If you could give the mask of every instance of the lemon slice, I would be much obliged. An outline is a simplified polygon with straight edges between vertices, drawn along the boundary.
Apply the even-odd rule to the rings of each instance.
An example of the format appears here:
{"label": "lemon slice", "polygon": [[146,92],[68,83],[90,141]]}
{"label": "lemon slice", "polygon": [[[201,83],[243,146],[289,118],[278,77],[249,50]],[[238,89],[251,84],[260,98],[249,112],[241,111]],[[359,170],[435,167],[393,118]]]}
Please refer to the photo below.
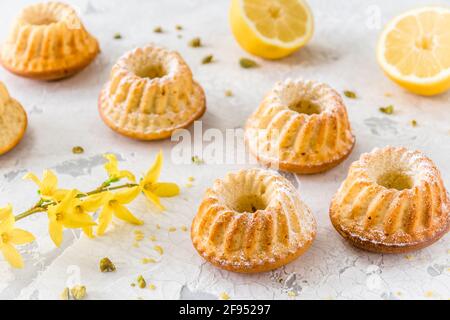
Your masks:
{"label": "lemon slice", "polygon": [[232,30],[235,38],[240,45],[248,52],[261,57],[269,59],[276,59],[284,57],[294,52],[306,44],[312,36],[314,27],[313,16],[306,2],[302,0],[232,0],[230,12],[230,21]]}
{"label": "lemon slice", "polygon": [[438,7],[424,7],[407,12],[393,19],[384,29],[379,40],[377,54],[379,63],[387,75],[394,81],[403,87],[415,93],[423,95],[434,95],[444,92],[450,88],[450,8]]}

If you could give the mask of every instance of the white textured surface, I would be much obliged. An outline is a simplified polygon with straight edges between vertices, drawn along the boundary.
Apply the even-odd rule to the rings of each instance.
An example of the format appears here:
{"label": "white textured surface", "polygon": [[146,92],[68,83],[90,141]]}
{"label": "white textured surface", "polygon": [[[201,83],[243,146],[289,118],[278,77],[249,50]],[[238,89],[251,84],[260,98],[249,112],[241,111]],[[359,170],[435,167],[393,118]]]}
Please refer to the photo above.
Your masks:
{"label": "white textured surface", "polygon": [[[197,178],[193,188],[184,188],[178,198],[164,201],[168,211],[160,214],[141,197],[130,208],[147,222],[140,228],[147,236],[154,235],[166,252],[160,258],[149,239],[142,241],[140,248],[133,248],[135,227],[120,223],[104,237],[92,241],[68,231],[62,249],[54,248],[47,234],[47,222],[44,214],[19,223],[38,237],[37,242],[23,249],[27,267],[23,270],[12,270],[0,259],[0,298],[57,298],[67,283],[80,281],[87,286],[89,298],[216,298],[224,291],[234,298],[265,298],[290,299],[288,292],[297,292],[297,299],[318,298],[357,299],[450,298],[450,244],[448,236],[428,248],[407,256],[369,254],[349,247],[332,228],[327,212],[331,198],[345,176],[350,163],[374,147],[389,144],[421,149],[434,160],[442,172],[446,186],[450,188],[450,93],[431,98],[424,98],[407,93],[392,83],[382,74],[375,60],[375,46],[379,30],[370,15],[380,9],[382,25],[395,15],[417,5],[448,1],[376,1],[378,8],[356,0],[348,1],[310,0],[316,20],[316,33],[308,47],[286,59],[274,62],[260,61],[261,69],[242,70],[236,61],[246,55],[235,43],[229,31],[227,16],[228,1],[190,0],[151,1],[81,0],[68,2],[78,6],[87,27],[101,42],[102,53],[93,65],[77,76],[61,82],[43,83],[19,78],[0,70],[0,78],[28,111],[30,123],[24,141],[12,152],[0,158],[0,184],[1,204],[12,203],[17,211],[26,209],[34,201],[35,187],[20,178],[28,169],[39,173],[46,168],[53,168],[60,176],[62,185],[69,187],[91,188],[103,178],[101,154],[112,151],[120,155],[124,166],[140,174],[148,167],[160,147],[167,156],[162,179],[185,184],[189,175]],[[195,77],[205,88],[209,108],[203,119],[203,128],[241,128],[245,120],[275,81],[300,77],[326,82],[338,90],[354,90],[361,98],[346,101],[357,141],[356,147],[349,159],[337,168],[325,174],[296,178],[288,175],[294,182],[298,179],[302,199],[310,206],[318,221],[318,237],[310,250],[294,263],[271,273],[249,276],[221,271],[202,261],[191,245],[188,232],[167,232],[168,227],[190,226],[205,187],[238,165],[170,165],[170,152],[173,142],[146,143],[133,141],[115,134],[102,123],[97,112],[97,97],[116,59],[128,50],[149,42],[154,42],[180,52],[191,67]],[[5,39],[11,21],[22,6],[33,1],[0,1],[0,39]],[[98,271],[98,260],[106,255],[119,267],[117,273],[103,274]],[[129,286],[141,273],[157,290],[143,290]],[[188,48],[187,41],[199,35],[206,46],[199,49]],[[395,115],[388,116],[379,112],[378,108],[389,104],[395,105]],[[201,66],[200,59],[212,52],[218,62]],[[87,151],[82,155],[72,155],[71,148],[81,144]],[[160,263],[143,265],[139,259],[154,256]],[[159,24],[167,31],[161,35],[151,32]],[[225,98],[223,92],[232,89],[235,97]],[[123,34],[123,40],[112,40],[115,32]],[[182,24],[186,30],[176,33],[175,24]],[[415,118],[419,125],[415,129],[409,124]]]}

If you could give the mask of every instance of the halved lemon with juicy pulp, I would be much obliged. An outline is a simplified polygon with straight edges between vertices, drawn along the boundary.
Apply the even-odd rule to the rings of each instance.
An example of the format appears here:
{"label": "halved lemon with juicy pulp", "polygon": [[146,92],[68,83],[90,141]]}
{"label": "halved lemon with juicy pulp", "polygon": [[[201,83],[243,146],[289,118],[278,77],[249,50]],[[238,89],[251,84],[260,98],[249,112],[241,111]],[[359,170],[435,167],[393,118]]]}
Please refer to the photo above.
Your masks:
{"label": "halved lemon with juicy pulp", "polygon": [[303,46],[309,41],[313,34],[314,27],[313,16],[309,7],[305,1],[301,0],[231,0],[230,19],[231,27],[235,38],[242,48],[254,55],[268,59],[276,59],[284,57],[294,52]]}
{"label": "halved lemon with juicy pulp", "polygon": [[415,93],[422,95],[435,95],[450,89],[450,8],[444,7],[425,7],[409,11],[393,19],[385,28],[380,37],[377,52],[378,61],[385,73],[394,81],[403,87]]}

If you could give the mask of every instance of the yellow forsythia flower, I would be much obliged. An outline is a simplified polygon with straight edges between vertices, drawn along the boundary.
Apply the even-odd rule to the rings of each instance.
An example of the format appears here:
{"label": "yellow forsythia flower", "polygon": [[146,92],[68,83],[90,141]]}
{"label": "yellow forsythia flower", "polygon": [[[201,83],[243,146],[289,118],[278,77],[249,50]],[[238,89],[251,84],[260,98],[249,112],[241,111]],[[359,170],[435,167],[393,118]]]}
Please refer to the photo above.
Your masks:
{"label": "yellow forsythia flower", "polygon": [[22,258],[20,254],[14,246],[15,245],[21,245],[29,243],[35,240],[34,236],[27,231],[20,229],[14,228],[15,220],[12,210],[11,204],[6,207],[0,209],[0,250],[5,258],[13,267],[18,268],[22,268],[24,264]]}
{"label": "yellow forsythia flower", "polygon": [[130,171],[126,170],[119,170],[118,165],[118,161],[115,155],[113,154],[107,154],[103,156],[109,161],[104,165],[104,167],[108,174],[110,179],[115,180],[119,180],[123,178],[126,178],[132,182],[135,182],[135,177]]}
{"label": "yellow forsythia flower", "polygon": [[97,232],[98,235],[103,235],[108,227],[112,220],[113,215],[120,219],[136,225],[140,225],[144,223],[134,216],[124,205],[130,203],[138,196],[140,191],[139,187],[133,187],[118,191],[114,193],[109,191],[101,193],[102,198],[103,196],[103,201],[104,206],[100,213],[99,218],[99,226]]}
{"label": "yellow forsythia flower", "polygon": [[78,193],[75,189],[67,193],[62,200],[62,201],[54,205],[49,206],[47,212],[49,220],[49,232],[51,238],[57,247],[61,245],[63,238],[63,228],[70,228],[74,229],[87,227],[96,225],[95,223],[89,215],[85,214],[75,214],[74,208],[77,203],[78,198],[76,197]]}
{"label": "yellow forsythia flower", "polygon": [[[75,220],[80,221],[92,221],[91,216],[87,213],[92,213],[98,210],[103,204],[103,198],[104,198],[102,194],[96,194],[87,197],[83,199],[77,198],[74,199],[72,204],[73,216]],[[93,228],[91,224],[82,228],[84,233],[90,238],[94,238],[93,232]]]}
{"label": "yellow forsythia flower", "polygon": [[38,185],[41,198],[48,200],[61,200],[68,191],[68,190],[57,189],[58,181],[56,175],[50,170],[45,170],[43,173],[43,177],[41,181],[35,174],[31,173],[26,174],[22,179],[28,179],[34,181]]}
{"label": "yellow forsythia flower", "polygon": [[163,162],[163,155],[161,151],[160,151],[153,165],[152,166],[140,182],[140,187],[145,196],[151,201],[158,207],[162,210],[165,210],[164,206],[160,203],[159,197],[171,197],[175,196],[179,194],[180,190],[178,185],[174,183],[162,182],[158,182]]}

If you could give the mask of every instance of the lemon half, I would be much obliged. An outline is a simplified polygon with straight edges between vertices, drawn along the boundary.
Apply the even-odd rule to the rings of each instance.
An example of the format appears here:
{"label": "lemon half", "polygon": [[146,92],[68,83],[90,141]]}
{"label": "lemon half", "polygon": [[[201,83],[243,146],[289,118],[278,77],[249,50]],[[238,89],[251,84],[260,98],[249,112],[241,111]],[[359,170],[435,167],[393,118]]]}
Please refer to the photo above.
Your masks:
{"label": "lemon half", "polygon": [[391,79],[403,87],[415,93],[428,96],[438,94],[450,89],[450,8],[436,6],[420,8],[409,11],[395,18],[388,23],[381,35],[378,43],[377,56],[380,66]]}
{"label": "lemon half", "polygon": [[313,16],[309,7],[305,1],[301,0],[231,0],[230,19],[231,27],[235,38],[242,48],[254,55],[268,59],[276,59],[284,57],[296,51],[307,43],[313,35],[314,27]]}

